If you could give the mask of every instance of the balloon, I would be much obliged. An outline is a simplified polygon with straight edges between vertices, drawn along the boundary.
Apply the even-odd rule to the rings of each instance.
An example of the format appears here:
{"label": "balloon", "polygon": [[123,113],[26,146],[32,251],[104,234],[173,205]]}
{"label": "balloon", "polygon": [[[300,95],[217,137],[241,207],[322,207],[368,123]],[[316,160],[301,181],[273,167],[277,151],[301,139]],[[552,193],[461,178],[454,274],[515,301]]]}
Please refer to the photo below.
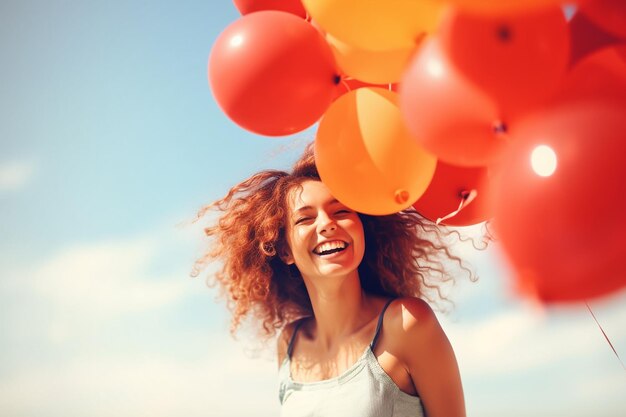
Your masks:
{"label": "balloon", "polygon": [[342,42],[330,35],[326,35],[326,39],[332,50],[337,63],[342,72],[346,75],[367,83],[376,84],[384,84],[395,83],[399,81],[409,61],[415,50],[415,46],[399,49],[379,51],[374,51],[359,49]]}
{"label": "balloon", "polygon": [[287,12],[306,19],[307,14],[300,0],[232,0],[241,15],[245,15],[254,12],[266,10],[275,10]]}
{"label": "balloon", "polygon": [[352,45],[357,48],[368,50],[388,50],[412,48],[418,43],[425,32],[429,32],[436,28],[443,6],[432,0],[303,0],[304,7],[312,18],[328,33],[345,43]]}
{"label": "balloon", "polygon": [[484,167],[461,167],[447,164],[439,160],[432,180],[425,193],[412,205],[419,213],[430,220],[435,221],[455,212],[459,207],[462,201],[467,202],[457,214],[440,222],[443,224],[455,226],[465,226],[479,223],[488,219],[491,213],[489,205],[490,199],[487,194],[489,190],[488,168]]}
{"label": "balloon", "polygon": [[315,161],[321,178],[336,198],[344,204],[361,213],[376,215],[391,214],[407,208],[425,191],[433,175],[436,164],[436,158],[419,147],[406,131],[397,104],[397,94],[386,89],[365,87],[357,89],[343,95],[332,104],[320,122],[315,142]]}
{"label": "balloon", "polygon": [[569,22],[570,35],[571,39],[571,46],[570,67],[590,53],[605,46],[619,42],[619,39],[595,25],[584,13],[577,12]]}
{"label": "balloon", "polygon": [[623,0],[590,0],[579,7],[581,11],[600,27],[622,39],[626,39],[626,2]]}
{"label": "balloon", "polygon": [[408,129],[421,146],[433,153],[442,161],[452,164],[464,166],[483,166],[494,160],[498,155],[505,142],[505,135],[497,133],[494,129],[501,119],[498,109],[492,98],[487,95],[472,83],[450,63],[437,39],[433,38],[426,40],[407,70],[400,85],[400,106]]}
{"label": "balloon", "polygon": [[570,71],[563,80],[559,90],[555,96],[546,106],[553,106],[565,102],[584,102],[593,99],[601,99],[606,102],[610,102],[626,104],[626,44],[621,46],[607,47],[599,50],[579,61]]}
{"label": "balloon", "polygon": [[565,104],[547,109],[517,124],[511,132],[514,139],[502,158],[502,170],[494,181],[494,198],[495,230],[510,261],[515,268],[520,290],[545,302],[570,301],[582,300],[607,294],[626,286],[626,275],[622,270],[623,260],[626,256],[626,246],[623,241],[626,230],[626,144],[624,140],[626,107],[592,100],[584,103]]}
{"label": "balloon", "polygon": [[508,121],[537,105],[552,93],[568,67],[569,53],[569,35],[568,26],[561,8],[550,8],[508,16],[482,16],[458,11],[447,14],[439,34],[452,63],[473,82],[495,99]]}
{"label": "balloon", "polygon": [[341,79],[333,101],[338,98],[342,95],[348,92],[358,88],[367,87],[376,87],[386,89],[391,91],[398,92],[398,84],[372,84],[361,81],[347,77],[343,77]]}
{"label": "balloon", "polygon": [[501,0],[497,1],[491,0],[443,0],[447,3],[449,3],[460,9],[491,15],[496,14],[504,14],[517,13],[530,10],[535,10],[545,8],[552,6],[558,6],[565,2],[562,0]]}
{"label": "balloon", "polygon": [[210,85],[215,98],[222,109],[235,123],[253,132],[270,136],[288,135],[305,129],[317,121],[329,106],[336,93],[339,77],[330,48],[318,31],[302,19],[288,13],[276,11],[261,11],[244,16],[227,27],[217,39],[211,52],[208,69]]}

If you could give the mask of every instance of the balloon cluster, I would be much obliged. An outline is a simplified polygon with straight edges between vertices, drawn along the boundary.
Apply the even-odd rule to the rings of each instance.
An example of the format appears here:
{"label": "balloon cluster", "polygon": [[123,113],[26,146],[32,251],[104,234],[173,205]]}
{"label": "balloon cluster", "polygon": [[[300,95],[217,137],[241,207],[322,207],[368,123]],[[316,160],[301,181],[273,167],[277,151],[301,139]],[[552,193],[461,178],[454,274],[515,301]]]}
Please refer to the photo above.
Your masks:
{"label": "balloon cluster", "polygon": [[218,38],[209,57],[209,80],[215,99],[226,114],[241,127],[261,135],[282,136],[299,132],[319,122],[315,142],[315,158],[321,178],[338,199],[359,212],[377,215],[391,214],[412,206],[425,217],[451,226],[465,226],[494,218],[495,231],[516,272],[519,289],[546,302],[573,301],[607,294],[626,286],[626,274],[619,272],[619,261],[626,258],[626,243],[620,243],[626,232],[626,0],[581,0],[565,9],[560,0],[234,0],[243,16],[226,28]]}

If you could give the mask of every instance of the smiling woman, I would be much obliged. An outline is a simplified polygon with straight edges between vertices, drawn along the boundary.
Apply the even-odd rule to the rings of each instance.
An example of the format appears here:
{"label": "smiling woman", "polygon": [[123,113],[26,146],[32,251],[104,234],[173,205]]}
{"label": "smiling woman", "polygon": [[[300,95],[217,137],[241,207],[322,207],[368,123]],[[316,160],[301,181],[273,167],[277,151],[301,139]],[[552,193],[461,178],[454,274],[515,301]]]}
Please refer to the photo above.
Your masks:
{"label": "smiling woman", "polygon": [[286,239],[288,244],[283,247],[282,260],[288,265],[296,265],[305,282],[315,279],[329,281],[329,278],[337,275],[354,274],[358,275],[357,268],[364,255],[364,235],[362,223],[357,213],[349,209],[333,197],[325,185],[319,181],[307,180],[302,183],[298,189],[294,189],[290,194],[289,205],[291,209],[286,222]]}
{"label": "smiling woman", "polygon": [[362,416],[393,417],[426,415],[430,416],[465,416],[462,387],[454,352],[427,302],[442,301],[440,285],[453,279],[442,265],[448,259],[461,263],[442,242],[446,232],[421,217],[413,209],[386,216],[370,216],[356,212],[335,199],[317,173],[313,153],[310,146],[290,173],[273,170],[260,172],[232,188],[224,198],[203,208],[198,217],[213,209],[221,212],[221,218],[205,232],[211,240],[211,248],[196,264],[192,274],[197,276],[207,263],[218,259],[224,265],[214,278],[228,296],[233,312],[232,331],[236,331],[244,318],[250,315],[258,321],[266,337],[277,335],[282,416]]}

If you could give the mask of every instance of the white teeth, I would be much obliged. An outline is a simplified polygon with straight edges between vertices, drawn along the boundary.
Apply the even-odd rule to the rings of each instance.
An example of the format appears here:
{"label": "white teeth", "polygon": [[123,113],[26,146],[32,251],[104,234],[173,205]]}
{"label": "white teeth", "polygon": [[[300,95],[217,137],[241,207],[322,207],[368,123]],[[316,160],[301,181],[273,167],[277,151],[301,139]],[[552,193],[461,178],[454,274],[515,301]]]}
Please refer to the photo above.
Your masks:
{"label": "white teeth", "polygon": [[341,241],[332,241],[328,242],[325,242],[316,247],[313,251],[317,254],[336,249],[344,249],[348,246],[345,242]]}

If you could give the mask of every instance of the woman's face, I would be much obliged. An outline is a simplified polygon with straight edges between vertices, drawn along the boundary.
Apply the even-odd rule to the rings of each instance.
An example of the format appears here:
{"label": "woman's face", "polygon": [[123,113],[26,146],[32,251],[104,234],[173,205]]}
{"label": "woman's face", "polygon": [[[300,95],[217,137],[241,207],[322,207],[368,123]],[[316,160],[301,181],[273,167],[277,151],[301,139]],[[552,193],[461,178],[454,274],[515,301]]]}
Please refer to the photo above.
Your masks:
{"label": "woman's face", "polygon": [[321,181],[307,180],[301,184],[301,188],[295,188],[290,194],[288,201],[289,207],[286,228],[287,233],[288,253],[282,258],[289,264],[294,263],[304,278],[339,276],[346,276],[356,271],[363,258],[365,247],[363,226],[357,213],[343,205],[332,196],[326,186]]}

